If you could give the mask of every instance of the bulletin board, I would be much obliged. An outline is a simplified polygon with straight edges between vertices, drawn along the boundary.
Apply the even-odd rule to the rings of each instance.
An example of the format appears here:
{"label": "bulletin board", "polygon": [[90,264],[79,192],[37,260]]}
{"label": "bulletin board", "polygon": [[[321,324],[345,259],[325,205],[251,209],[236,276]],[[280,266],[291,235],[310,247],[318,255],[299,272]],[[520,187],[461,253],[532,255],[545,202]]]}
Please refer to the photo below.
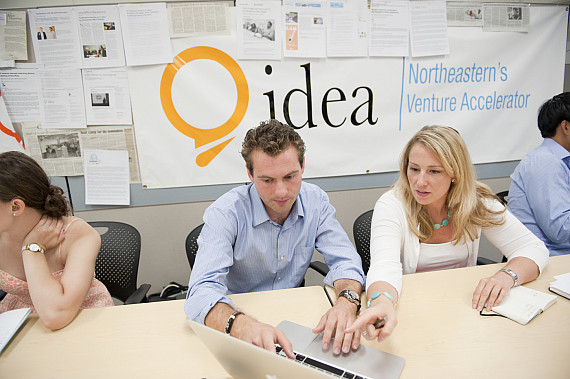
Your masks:
{"label": "bulletin board", "polygon": [[[479,27],[448,27],[450,55],[423,58],[391,57],[283,58],[279,60],[239,60],[236,44],[235,8],[231,10],[232,25],[229,34],[212,34],[172,39],[172,54],[179,58],[193,49],[206,47],[225,56],[245,78],[248,98],[247,108],[237,126],[228,133],[200,144],[195,135],[186,135],[174,126],[164,105],[164,82],[171,64],[128,66],[128,83],[130,90],[138,161],[140,165],[141,182],[130,184],[131,206],[213,200],[231,188],[248,182],[239,152],[244,133],[260,121],[273,116],[281,120],[288,119],[297,129],[307,144],[307,166],[304,178],[328,191],[390,186],[395,180],[400,150],[415,131],[427,124],[453,125],[462,134],[470,150],[480,179],[509,176],[522,156],[540,143],[541,139],[536,127],[536,110],[543,101],[562,90],[563,84],[568,11],[566,6],[534,6],[530,9],[531,23],[529,31],[486,33]],[[203,62],[188,76],[189,66],[179,65],[170,80],[178,87],[224,88],[235,71],[215,55],[200,56]],[[85,204],[85,183],[82,176],[55,177],[53,182],[69,190],[76,210],[101,208]],[[239,107],[236,96],[229,96],[203,111],[199,119]],[[218,78],[194,84],[185,81],[212,73],[223,72]],[[220,144],[224,144],[208,162],[200,161],[200,155]],[[184,102],[184,92],[177,94],[179,104]],[[223,66],[222,70],[207,66],[211,63]],[[233,77],[239,98],[240,86]]]}

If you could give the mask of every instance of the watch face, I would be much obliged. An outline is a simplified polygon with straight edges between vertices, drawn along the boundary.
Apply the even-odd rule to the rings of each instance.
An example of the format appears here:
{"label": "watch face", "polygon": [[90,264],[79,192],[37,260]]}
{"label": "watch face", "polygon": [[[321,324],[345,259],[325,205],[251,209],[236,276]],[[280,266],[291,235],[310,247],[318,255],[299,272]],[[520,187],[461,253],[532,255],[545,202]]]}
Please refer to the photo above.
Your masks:
{"label": "watch face", "polygon": [[41,251],[41,247],[37,244],[33,243],[29,245],[29,250],[34,252],[38,252]]}
{"label": "watch face", "polygon": [[354,292],[355,291],[346,290],[344,291],[342,291],[341,295],[347,298],[351,301],[355,303],[359,303],[360,301],[359,295]]}

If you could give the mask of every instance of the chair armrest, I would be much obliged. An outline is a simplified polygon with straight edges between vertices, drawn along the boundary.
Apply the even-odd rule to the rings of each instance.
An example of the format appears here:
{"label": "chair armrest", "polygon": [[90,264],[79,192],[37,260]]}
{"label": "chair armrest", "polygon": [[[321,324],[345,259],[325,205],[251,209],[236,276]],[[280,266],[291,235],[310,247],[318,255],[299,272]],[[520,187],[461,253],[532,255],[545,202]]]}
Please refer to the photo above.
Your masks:
{"label": "chair armrest", "polygon": [[482,265],[493,264],[498,263],[490,259],[482,257],[478,257],[477,260],[477,265]]}
{"label": "chair armrest", "polygon": [[146,296],[152,285],[148,284],[142,284],[135,292],[128,297],[124,304],[126,305],[133,304],[143,303],[148,301],[148,300]]}
{"label": "chair armrest", "polygon": [[327,275],[329,270],[328,266],[324,263],[319,261],[312,261],[309,266],[311,268],[316,271],[320,274],[324,276],[326,276]]}

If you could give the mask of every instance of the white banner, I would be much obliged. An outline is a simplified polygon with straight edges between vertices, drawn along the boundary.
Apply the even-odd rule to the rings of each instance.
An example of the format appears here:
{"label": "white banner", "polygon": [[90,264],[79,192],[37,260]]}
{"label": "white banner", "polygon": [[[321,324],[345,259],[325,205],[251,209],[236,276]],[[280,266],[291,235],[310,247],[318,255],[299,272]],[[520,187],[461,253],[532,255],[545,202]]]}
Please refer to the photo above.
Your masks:
{"label": "white banner", "polygon": [[458,129],[467,143],[475,164],[519,159],[542,141],[536,125],[537,109],[545,100],[562,91],[564,70],[568,11],[566,6],[531,7],[531,27],[528,33],[486,33],[475,27],[449,28],[450,55],[426,58],[376,58],[284,59],[280,61],[237,61],[235,26],[230,36],[210,36],[172,40],[175,57],[173,64],[128,68],[142,181],[145,188],[158,188],[248,182],[245,167],[239,152],[246,131],[272,116],[297,128],[307,146],[305,177],[320,177],[397,171],[399,156],[406,142],[422,126],[430,124],[450,125]]}

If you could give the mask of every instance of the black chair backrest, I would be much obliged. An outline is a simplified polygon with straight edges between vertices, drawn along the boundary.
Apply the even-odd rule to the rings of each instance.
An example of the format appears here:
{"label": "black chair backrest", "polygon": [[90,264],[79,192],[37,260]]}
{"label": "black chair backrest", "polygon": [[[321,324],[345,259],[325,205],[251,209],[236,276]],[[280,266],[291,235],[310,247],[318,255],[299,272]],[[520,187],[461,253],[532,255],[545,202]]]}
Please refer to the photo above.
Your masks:
{"label": "black chair backrest", "polygon": [[496,193],[496,196],[500,199],[503,204],[504,205],[506,206],[508,201],[508,197],[509,191],[507,190],[508,191],[504,191]]}
{"label": "black chair backrest", "polygon": [[95,277],[105,285],[112,296],[125,302],[130,295],[137,290],[137,279],[141,246],[141,239],[140,234],[137,229],[130,225],[119,222],[89,222],[90,225],[98,231],[101,236],[101,248],[95,264]]}
{"label": "black chair backrest", "polygon": [[373,210],[369,210],[358,217],[355,221],[353,225],[353,235],[357,251],[361,258],[362,262],[362,268],[366,276],[370,266],[370,246],[371,224]]}
{"label": "black chair backrest", "polygon": [[187,257],[191,268],[193,267],[198,249],[198,245],[197,240],[204,224],[201,224],[192,230],[187,237],[185,242],[186,250]]}

